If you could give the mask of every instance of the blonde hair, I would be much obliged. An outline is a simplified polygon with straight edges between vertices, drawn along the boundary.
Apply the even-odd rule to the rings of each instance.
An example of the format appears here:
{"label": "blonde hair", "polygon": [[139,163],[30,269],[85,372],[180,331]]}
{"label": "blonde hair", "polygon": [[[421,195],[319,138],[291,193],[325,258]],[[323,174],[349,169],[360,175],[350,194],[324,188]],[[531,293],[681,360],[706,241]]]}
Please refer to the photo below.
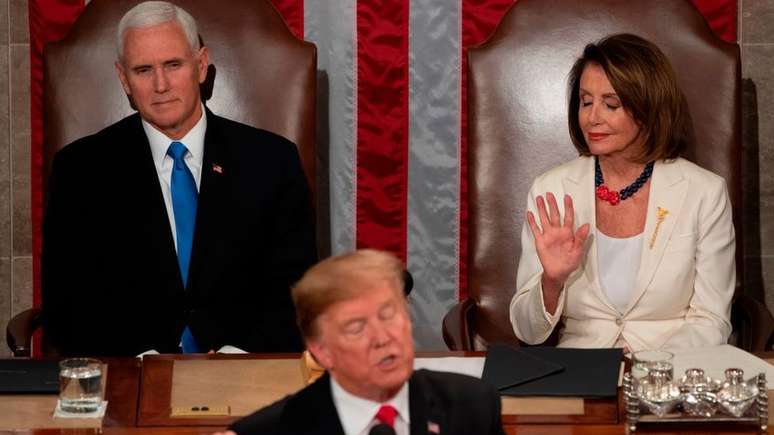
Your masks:
{"label": "blonde hair", "polygon": [[292,289],[292,296],[296,311],[296,318],[299,329],[305,338],[315,338],[318,333],[316,321],[332,304],[353,299],[372,290],[377,286],[385,283],[393,288],[403,301],[403,264],[398,258],[386,252],[365,249],[323,260],[307,271],[301,279]]}

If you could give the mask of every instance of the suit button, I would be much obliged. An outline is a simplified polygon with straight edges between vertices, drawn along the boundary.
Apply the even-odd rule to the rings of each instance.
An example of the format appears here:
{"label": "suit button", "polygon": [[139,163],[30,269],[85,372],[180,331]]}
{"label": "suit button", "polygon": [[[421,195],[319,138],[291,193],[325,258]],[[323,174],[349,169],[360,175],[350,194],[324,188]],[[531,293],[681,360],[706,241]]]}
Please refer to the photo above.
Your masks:
{"label": "suit button", "polygon": [[616,325],[621,326],[623,324],[623,320],[621,318],[617,318],[615,321]]}

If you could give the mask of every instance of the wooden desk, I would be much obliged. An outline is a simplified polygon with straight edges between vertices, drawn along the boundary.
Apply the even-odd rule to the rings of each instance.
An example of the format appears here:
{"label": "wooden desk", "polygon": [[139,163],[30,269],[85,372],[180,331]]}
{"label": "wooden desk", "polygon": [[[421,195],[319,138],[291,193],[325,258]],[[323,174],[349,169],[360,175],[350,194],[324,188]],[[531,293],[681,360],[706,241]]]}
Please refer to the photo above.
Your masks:
{"label": "wooden desk", "polygon": [[[137,426],[147,427],[160,426],[226,426],[252,411],[246,409],[234,416],[195,418],[170,417],[170,408],[181,403],[173,403],[173,391],[174,367],[176,362],[197,362],[202,363],[213,362],[262,361],[268,363],[279,360],[286,360],[285,369],[289,368],[296,376],[294,381],[288,381],[290,384],[284,394],[274,395],[268,404],[302,388],[303,384],[300,358],[300,354],[238,354],[234,355],[214,354],[200,354],[196,355],[157,355],[146,357],[143,363],[143,368],[137,419]],[[228,387],[230,381],[232,387],[238,388],[248,383],[241,379],[236,379],[236,383],[225,374],[223,384]],[[219,391],[204,391],[202,402],[213,396],[217,398]],[[217,382],[210,388],[217,389],[221,387]],[[217,403],[221,405],[236,405],[233,403]],[[233,390],[230,395],[232,401],[240,399],[233,399]],[[211,402],[201,404],[215,405]],[[232,377],[239,375],[234,373]]]}
{"label": "wooden desk", "polygon": [[[204,427],[124,428],[108,427],[101,431],[95,430],[82,430],[65,429],[61,430],[47,429],[14,432],[15,435],[130,435],[210,435],[215,431],[223,428]],[[577,425],[521,424],[517,426],[505,426],[505,430],[508,435],[625,435],[626,431],[623,425]],[[648,435],[652,434],[665,435],[705,435],[709,433],[727,435],[748,435],[760,433],[753,429],[747,430],[738,429],[718,430],[717,428],[697,427],[689,429],[681,426],[657,431],[645,428],[638,430],[636,434]],[[774,435],[774,430],[769,429],[767,435]]]}
{"label": "wooden desk", "polygon": [[[187,435],[210,434],[225,427],[238,417],[187,419],[169,418],[172,386],[172,370],[175,361],[189,361],[248,360],[276,358],[298,358],[297,354],[278,354],[274,355],[170,355],[152,356],[143,363],[134,358],[108,358],[102,359],[109,364],[106,393],[109,406],[101,431],[97,429],[42,429],[14,432],[41,435],[66,434],[78,435],[99,434],[115,435],[158,434]],[[586,400],[584,416],[545,416],[503,415],[503,422],[507,433],[513,435],[571,435],[616,435],[625,433],[622,400],[619,394],[618,400]],[[643,426],[636,433],[647,434],[694,434],[719,433],[720,427],[695,426],[671,426],[663,429]],[[738,434],[758,433],[753,426],[726,426],[721,433]],[[482,353],[428,353],[419,356],[482,356]],[[774,428],[770,428],[767,434],[774,435]]]}
{"label": "wooden desk", "polygon": [[101,358],[108,366],[108,374],[105,395],[109,405],[103,423],[103,427],[128,427],[135,426],[137,421],[137,414],[140,392],[140,381],[142,366],[141,361],[137,358]]}
{"label": "wooden desk", "polygon": [[[134,358],[104,358],[101,360],[107,364],[105,383],[105,399],[109,404],[106,414],[102,421],[102,427],[131,427],[136,425],[141,371],[141,362]],[[75,420],[55,419],[52,415],[57,399],[56,395],[27,395],[19,396],[7,395],[0,400],[0,431],[16,428],[33,427],[78,427],[84,425],[95,427],[100,424],[91,420]]]}

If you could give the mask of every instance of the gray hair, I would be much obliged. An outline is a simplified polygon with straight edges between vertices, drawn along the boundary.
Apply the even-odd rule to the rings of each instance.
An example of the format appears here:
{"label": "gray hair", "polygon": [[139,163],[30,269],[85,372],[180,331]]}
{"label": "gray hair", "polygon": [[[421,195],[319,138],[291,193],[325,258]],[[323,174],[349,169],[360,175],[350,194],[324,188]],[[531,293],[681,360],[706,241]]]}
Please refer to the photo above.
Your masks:
{"label": "gray hair", "polygon": [[127,30],[131,28],[138,28],[149,27],[158,25],[173,21],[177,22],[183,31],[193,52],[197,51],[200,47],[197,24],[193,17],[185,10],[171,3],[164,1],[146,1],[137,5],[124,14],[118,25],[117,36],[117,50],[119,60],[123,60],[124,40],[124,36]]}

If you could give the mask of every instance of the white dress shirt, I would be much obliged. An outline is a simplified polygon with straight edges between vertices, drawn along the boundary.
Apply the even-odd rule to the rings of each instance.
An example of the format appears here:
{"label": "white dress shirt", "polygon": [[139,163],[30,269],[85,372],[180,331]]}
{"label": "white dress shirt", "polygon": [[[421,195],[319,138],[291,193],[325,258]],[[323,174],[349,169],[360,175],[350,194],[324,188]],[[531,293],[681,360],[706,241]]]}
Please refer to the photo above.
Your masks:
{"label": "white dress shirt", "polygon": [[[177,251],[176,226],[171,194],[171,175],[174,162],[173,158],[166,154],[171,143],[175,141],[164,134],[143,119],[142,125],[149,142],[154,163],[157,171],[175,248]],[[200,190],[200,185],[203,161],[204,143],[207,124],[204,106],[202,103],[201,108],[202,116],[192,129],[181,139],[177,141],[182,143],[188,150],[184,157],[185,162],[192,174],[198,191]],[[225,344],[217,353],[246,353],[244,350]],[[154,350],[150,350],[136,356],[140,358],[147,354],[159,354]]]}
{"label": "white dress shirt", "polygon": [[[177,251],[176,227],[171,194],[171,176],[174,159],[166,154],[171,143],[176,140],[171,139],[143,119],[142,125],[149,142],[153,159],[157,172],[175,246]],[[198,190],[200,185],[202,164],[203,164],[204,140],[207,124],[204,106],[201,105],[202,116],[193,128],[179,141],[190,151],[184,155],[184,160],[193,176]]]}
{"label": "white dress shirt", "polygon": [[382,405],[392,405],[398,412],[394,424],[394,428],[397,435],[410,435],[409,400],[408,382],[406,382],[396,395],[389,401],[382,403],[372,401],[358,397],[346,391],[331,376],[331,388],[333,400],[345,435],[366,435],[379,422],[374,418]]}

